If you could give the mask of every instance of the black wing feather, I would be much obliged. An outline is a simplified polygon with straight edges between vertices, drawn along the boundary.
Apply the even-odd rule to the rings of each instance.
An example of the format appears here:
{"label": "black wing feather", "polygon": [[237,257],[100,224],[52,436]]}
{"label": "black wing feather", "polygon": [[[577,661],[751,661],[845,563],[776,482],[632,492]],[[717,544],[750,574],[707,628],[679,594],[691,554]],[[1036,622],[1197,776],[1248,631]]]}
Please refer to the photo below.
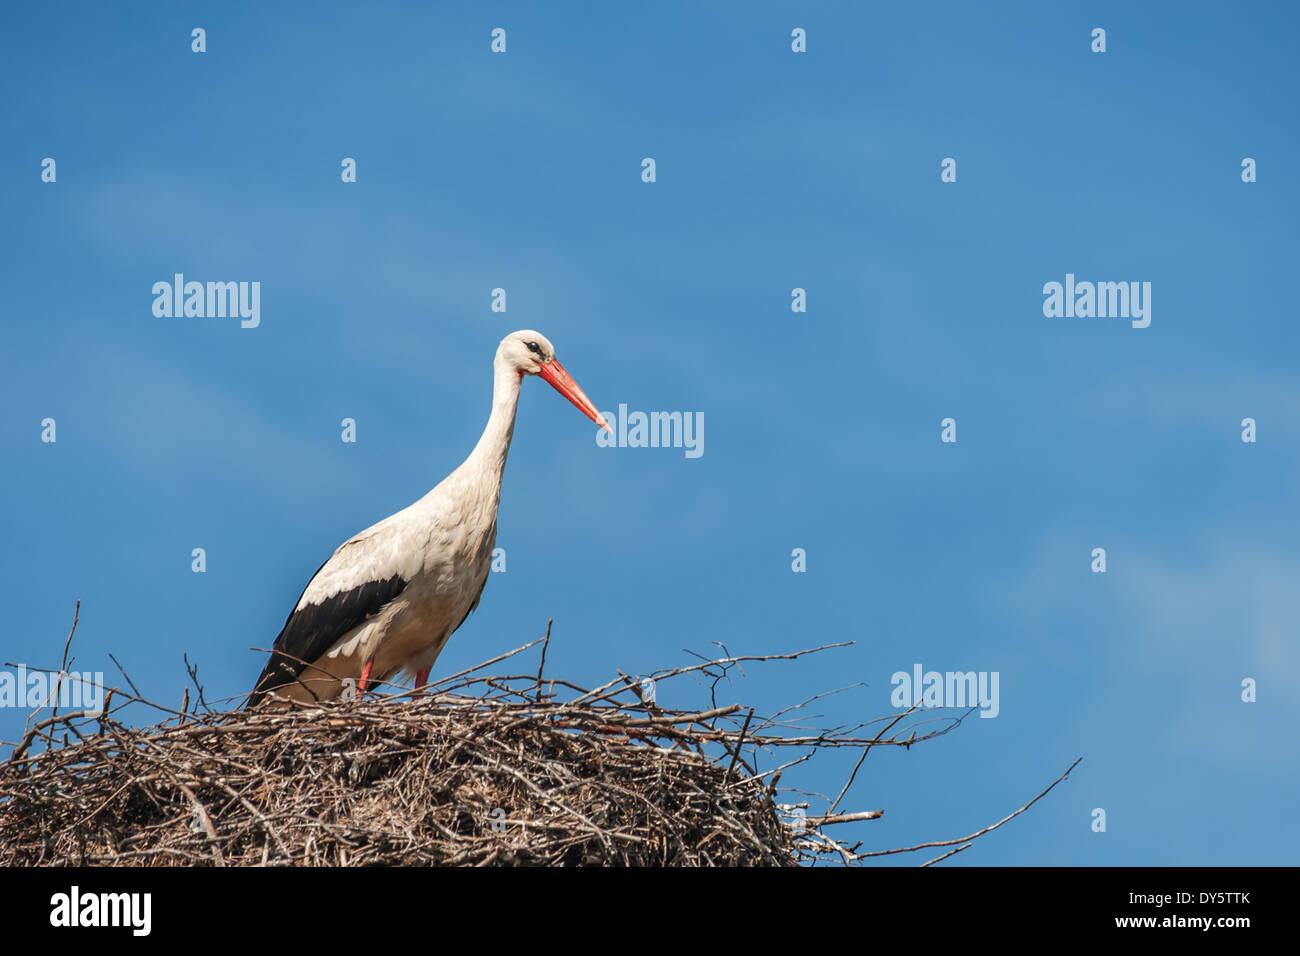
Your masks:
{"label": "black wing feather", "polygon": [[336,641],[369,618],[379,613],[385,605],[401,594],[409,582],[395,575],[384,580],[370,582],[352,589],[338,592],[317,604],[311,604],[291,612],[282,630],[275,640],[271,656],[259,677],[248,706],[256,706],[271,690],[294,682],[306,667],[326,652]]}

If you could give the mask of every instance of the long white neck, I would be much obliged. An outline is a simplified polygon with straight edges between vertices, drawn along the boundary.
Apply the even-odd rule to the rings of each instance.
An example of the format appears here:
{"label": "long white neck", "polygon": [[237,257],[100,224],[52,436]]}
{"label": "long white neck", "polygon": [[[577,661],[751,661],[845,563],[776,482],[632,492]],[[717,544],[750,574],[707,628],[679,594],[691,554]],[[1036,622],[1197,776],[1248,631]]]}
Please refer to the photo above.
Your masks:
{"label": "long white neck", "polygon": [[493,403],[489,420],[479,441],[463,466],[479,475],[483,481],[491,481],[499,489],[513,433],[522,380],[518,371],[499,359],[494,365]]}

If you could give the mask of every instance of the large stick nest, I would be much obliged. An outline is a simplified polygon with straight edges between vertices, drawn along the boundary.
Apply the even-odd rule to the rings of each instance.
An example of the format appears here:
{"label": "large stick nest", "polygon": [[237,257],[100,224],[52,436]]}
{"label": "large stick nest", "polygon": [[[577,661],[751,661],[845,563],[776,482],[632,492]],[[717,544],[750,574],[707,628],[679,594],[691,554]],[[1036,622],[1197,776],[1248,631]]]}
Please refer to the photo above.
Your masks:
{"label": "large stick nest", "polygon": [[[191,667],[201,712],[175,711],[114,687],[102,713],[60,713],[34,724],[0,767],[0,865],[742,865],[787,866],[829,858],[846,863],[901,850],[864,852],[822,834],[823,826],[879,818],[881,811],[836,812],[853,779],[824,813],[808,816],[809,802],[777,803],[781,773],[829,747],[907,746],[951,730],[953,719],[919,734],[907,709],[870,737],[855,734],[865,724],[828,730],[809,729],[795,713],[817,697],[762,719],[738,704],[718,706],[717,691],[742,661],[789,659],[823,649],[762,657],[724,657],[652,674],[657,682],[687,676],[708,687],[708,710],[666,710],[626,675],[592,690],[538,675],[485,677],[479,672],[540,642],[534,643],[431,686],[429,696],[412,699],[405,689],[378,699],[320,704],[284,712],[217,711],[208,706]],[[173,716],[152,726],[132,727],[120,718],[124,707],[164,710]],[[759,759],[791,746],[802,754],[760,773]]]}
{"label": "large stick nest", "polygon": [[0,779],[0,862],[4,864],[310,864],[314,865],[443,864],[793,865],[796,858],[767,787],[692,751],[647,743],[624,721],[593,707],[553,707],[443,699],[410,704],[375,702],[331,706],[287,715],[237,714],[134,731],[106,720],[103,732],[45,755],[24,771],[10,767]]}

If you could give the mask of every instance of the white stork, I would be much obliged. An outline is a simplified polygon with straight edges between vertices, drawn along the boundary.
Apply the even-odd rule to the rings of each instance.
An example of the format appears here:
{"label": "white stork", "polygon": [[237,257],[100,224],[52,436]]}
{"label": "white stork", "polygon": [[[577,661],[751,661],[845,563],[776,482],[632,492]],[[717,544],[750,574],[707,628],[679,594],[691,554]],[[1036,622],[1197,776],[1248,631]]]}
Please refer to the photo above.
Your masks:
{"label": "white stork", "polygon": [[592,420],[609,432],[605,419],[555,357],[551,343],[537,331],[516,331],[502,340],[495,355],[492,411],[481,439],[464,462],[420,500],[345,541],[313,576],[273,645],[272,653],[248,701],[253,707],[267,698],[308,702],[337,698],[350,678],[361,695],[371,681],[387,681],[400,672],[413,673],[417,692],[426,685],[429,671],[447,641],[478,604],[489,573],[495,542],[501,483],[514,426],[523,376],[538,374]]}

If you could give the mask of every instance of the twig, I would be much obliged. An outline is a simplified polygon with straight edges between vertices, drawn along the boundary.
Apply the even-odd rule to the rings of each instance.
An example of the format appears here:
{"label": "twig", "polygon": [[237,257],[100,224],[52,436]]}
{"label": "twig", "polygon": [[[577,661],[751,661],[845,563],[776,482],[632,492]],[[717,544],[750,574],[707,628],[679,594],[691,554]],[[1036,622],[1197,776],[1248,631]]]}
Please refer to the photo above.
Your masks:
{"label": "twig", "polygon": [[863,857],[870,857],[917,851],[923,849],[951,846],[970,841],[996,829],[1024,812],[1066,778],[1083,758],[1079,756],[1066,771],[1044,790],[1019,809],[993,824],[969,835],[954,840],[930,842],[909,847],[878,851],[870,851],[859,855]]}
{"label": "twig", "polygon": [[54,692],[51,696],[53,701],[52,715],[57,717],[58,709],[58,691],[61,687],[63,678],[67,670],[69,648],[79,620],[80,599],[77,599],[74,611],[74,619],[66,639],[61,662],[58,681]]}
{"label": "twig", "polygon": [[920,865],[921,868],[929,867],[971,847],[973,843],[968,842],[949,851]]}
{"label": "twig", "polygon": [[542,677],[550,638],[553,619],[548,619],[547,627],[545,637],[543,642],[536,680],[537,684],[537,690],[536,699],[540,701],[542,692]]}
{"label": "twig", "polygon": [[143,695],[113,654],[110,652],[108,656],[113,660],[114,664],[118,667],[119,671],[132,689],[138,699],[143,700]]}

